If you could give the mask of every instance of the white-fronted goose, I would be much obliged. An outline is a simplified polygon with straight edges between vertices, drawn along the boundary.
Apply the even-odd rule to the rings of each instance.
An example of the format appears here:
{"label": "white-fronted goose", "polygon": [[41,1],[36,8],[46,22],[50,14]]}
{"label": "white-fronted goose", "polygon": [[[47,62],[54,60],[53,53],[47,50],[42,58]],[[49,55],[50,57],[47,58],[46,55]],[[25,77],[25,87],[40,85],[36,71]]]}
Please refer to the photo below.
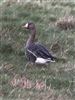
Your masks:
{"label": "white-fronted goose", "polygon": [[39,43],[35,42],[36,28],[34,23],[30,22],[27,23],[22,26],[22,27],[29,30],[31,34],[30,35],[27,41],[26,46],[26,55],[29,61],[34,63],[43,64],[50,62],[55,62],[55,57],[52,56],[49,52],[46,47]]}

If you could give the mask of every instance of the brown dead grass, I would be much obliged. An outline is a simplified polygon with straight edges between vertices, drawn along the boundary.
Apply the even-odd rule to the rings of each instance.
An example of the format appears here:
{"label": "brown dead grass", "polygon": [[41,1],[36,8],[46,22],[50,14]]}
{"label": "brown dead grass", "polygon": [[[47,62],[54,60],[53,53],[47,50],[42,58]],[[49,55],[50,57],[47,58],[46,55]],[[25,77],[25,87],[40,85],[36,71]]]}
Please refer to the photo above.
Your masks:
{"label": "brown dead grass", "polygon": [[59,18],[55,24],[55,25],[61,29],[68,30],[66,29],[71,29],[75,28],[75,18],[72,16],[67,17]]}

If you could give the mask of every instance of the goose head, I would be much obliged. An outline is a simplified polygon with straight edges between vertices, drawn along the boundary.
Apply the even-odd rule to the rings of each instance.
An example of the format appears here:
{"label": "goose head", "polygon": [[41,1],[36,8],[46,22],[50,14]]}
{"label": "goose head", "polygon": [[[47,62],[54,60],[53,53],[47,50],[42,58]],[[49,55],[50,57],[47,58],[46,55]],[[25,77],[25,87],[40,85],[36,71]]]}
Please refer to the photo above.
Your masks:
{"label": "goose head", "polygon": [[35,30],[35,24],[32,22],[28,22],[21,27],[29,30]]}

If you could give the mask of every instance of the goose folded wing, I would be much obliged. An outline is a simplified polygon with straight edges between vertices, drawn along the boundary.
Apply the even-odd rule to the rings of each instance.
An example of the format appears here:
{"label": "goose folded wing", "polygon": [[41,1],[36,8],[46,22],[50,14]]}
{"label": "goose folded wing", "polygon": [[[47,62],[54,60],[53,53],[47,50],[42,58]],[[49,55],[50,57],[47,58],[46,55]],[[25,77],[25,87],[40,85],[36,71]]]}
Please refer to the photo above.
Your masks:
{"label": "goose folded wing", "polygon": [[29,53],[31,53],[36,57],[40,57],[46,59],[51,58],[52,60],[52,56],[49,52],[45,47],[45,46],[42,45],[38,43],[37,43],[33,45],[31,45],[28,49]]}

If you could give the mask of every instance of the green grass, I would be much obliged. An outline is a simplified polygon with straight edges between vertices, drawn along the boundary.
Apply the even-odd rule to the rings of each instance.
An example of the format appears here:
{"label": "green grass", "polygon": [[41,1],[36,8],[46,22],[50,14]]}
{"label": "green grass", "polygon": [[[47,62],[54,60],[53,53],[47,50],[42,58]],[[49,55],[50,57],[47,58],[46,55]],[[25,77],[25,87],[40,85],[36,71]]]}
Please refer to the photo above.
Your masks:
{"label": "green grass", "polygon": [[[44,97],[44,99],[43,100],[49,100],[46,97],[50,95],[48,90],[38,91],[33,89],[27,90],[19,88],[13,88],[9,83],[9,81],[13,78],[13,74],[17,74],[21,75],[22,74],[26,76],[26,77],[34,82],[39,79],[43,81],[46,81],[46,85],[50,87],[53,92],[52,96],[51,99],[53,100],[52,97],[57,98],[57,100],[59,100],[59,96],[61,95],[61,100],[64,96],[64,99],[62,100],[71,100],[75,100],[75,78],[74,80],[75,74],[75,49],[75,29],[67,30],[63,30],[59,29],[54,25],[58,18],[65,16],[67,14],[68,16],[72,15],[74,16],[75,14],[74,9],[75,11],[74,3],[69,3],[71,2],[65,3],[57,3],[59,2],[53,3],[53,1],[48,9],[46,8],[48,7],[42,7],[35,4],[34,6],[32,3],[30,3],[22,5],[13,3],[13,4],[6,3],[1,6],[0,7],[0,81],[1,79],[0,86],[0,93],[2,93],[4,98],[21,98],[27,100],[41,100],[43,99],[39,99]],[[54,43],[58,42],[60,46],[60,50],[59,51],[53,54],[61,58],[64,57],[68,60],[64,63],[65,62],[61,62],[51,63],[46,66],[40,65],[41,66],[35,65],[29,65],[26,70],[26,72],[24,72],[25,66],[27,63],[28,62],[25,56],[25,51],[24,46],[28,37],[29,32],[21,28],[22,24],[28,21],[33,21],[36,25],[37,29],[37,33],[38,41],[46,45],[51,52],[51,45],[56,44]]]}

